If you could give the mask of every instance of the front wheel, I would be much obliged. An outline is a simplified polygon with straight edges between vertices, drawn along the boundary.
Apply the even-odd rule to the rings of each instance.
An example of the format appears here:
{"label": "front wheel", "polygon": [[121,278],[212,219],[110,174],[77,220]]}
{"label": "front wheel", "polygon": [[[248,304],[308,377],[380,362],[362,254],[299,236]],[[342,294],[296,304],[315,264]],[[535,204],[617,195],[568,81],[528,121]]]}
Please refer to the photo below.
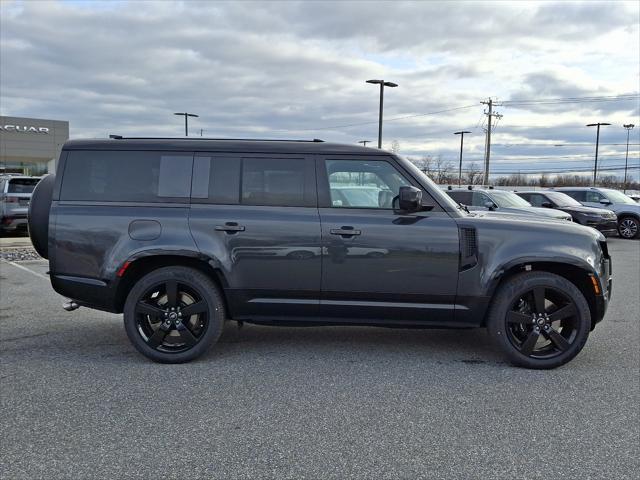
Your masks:
{"label": "front wheel", "polygon": [[225,318],[222,297],[217,287],[207,276],[196,270],[183,267],[165,267],[154,271],[141,278],[130,291],[124,307],[124,321],[126,333],[136,349],[152,360],[163,363],[182,363],[195,359],[207,351],[218,339],[222,332]]}
{"label": "front wheel", "polygon": [[635,238],[640,230],[640,221],[633,217],[628,216],[620,219],[618,223],[618,232],[621,237],[627,239],[631,239]]}
{"label": "front wheel", "polygon": [[544,272],[525,272],[507,279],[500,287],[493,301],[488,315],[487,326],[491,335],[514,365],[536,369],[548,369],[557,367],[570,361],[581,351],[587,340],[591,325],[590,311],[586,300],[580,290],[568,280],[555,274]]}

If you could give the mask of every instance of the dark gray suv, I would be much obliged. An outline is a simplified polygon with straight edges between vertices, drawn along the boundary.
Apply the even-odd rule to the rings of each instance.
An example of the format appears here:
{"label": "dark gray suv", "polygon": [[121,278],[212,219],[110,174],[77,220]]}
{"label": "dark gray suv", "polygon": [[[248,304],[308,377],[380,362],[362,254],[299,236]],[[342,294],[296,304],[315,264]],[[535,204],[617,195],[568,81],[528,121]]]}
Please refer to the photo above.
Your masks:
{"label": "dark gray suv", "polygon": [[595,230],[566,222],[468,215],[411,163],[383,150],[313,141],[118,139],[70,141],[64,145],[56,174],[45,178],[35,190],[30,212],[30,234],[38,253],[49,259],[51,283],[56,291],[71,299],[68,310],[79,305],[123,314],[126,331],[135,348],[153,360],[172,363],[185,362],[201,355],[218,340],[226,320],[276,325],[371,325],[409,328],[457,328],[486,327],[514,364],[534,368],[553,368],[569,361],[582,349],[591,330],[604,316],[611,293],[610,262],[605,238]]}

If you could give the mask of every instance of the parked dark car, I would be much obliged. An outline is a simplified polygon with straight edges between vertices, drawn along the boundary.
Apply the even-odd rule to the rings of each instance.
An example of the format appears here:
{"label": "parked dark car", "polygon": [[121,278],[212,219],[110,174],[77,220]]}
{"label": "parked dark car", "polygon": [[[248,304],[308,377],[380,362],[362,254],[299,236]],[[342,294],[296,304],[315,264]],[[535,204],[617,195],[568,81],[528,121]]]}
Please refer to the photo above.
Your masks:
{"label": "parked dark car", "polygon": [[[610,261],[606,241],[600,232],[567,222],[475,216],[464,211],[411,163],[383,150],[313,141],[118,139],[67,141],[62,150],[56,176],[47,176],[35,190],[30,211],[30,231],[35,249],[48,260],[53,289],[71,300],[64,306],[71,311],[79,305],[124,314],[125,331],[137,350],[155,361],[172,363],[185,362],[200,356],[219,339],[225,320],[274,325],[372,325],[392,327],[486,328],[513,363],[530,368],[554,368],[567,362],[581,351],[589,334],[605,314],[611,292]],[[365,195],[351,193],[366,189]]]}
{"label": "parked dark car", "polygon": [[489,188],[489,189],[470,188],[463,189],[461,188],[455,189],[450,188],[445,191],[450,197],[460,204],[466,206],[470,211],[481,210],[496,211],[502,213],[515,214],[520,215],[541,217],[550,217],[557,220],[562,220],[571,221],[573,217],[563,212],[551,209],[539,208],[532,205],[512,192],[508,191]]}
{"label": "parked dark car", "polygon": [[22,176],[14,175],[10,175],[0,177],[0,234],[19,231],[27,232],[27,217],[28,207],[32,193],[36,185],[40,181],[40,177]]}
{"label": "parked dark car", "polygon": [[571,215],[574,222],[597,229],[606,235],[616,234],[618,225],[616,214],[609,210],[600,208],[586,207],[581,204],[569,196],[563,193],[555,191],[535,191],[517,191],[516,194],[536,207],[549,208],[560,210]]}
{"label": "parked dark car", "polygon": [[570,196],[585,206],[606,208],[616,213],[618,222],[618,232],[621,237],[627,239],[637,238],[640,234],[640,206],[632,199],[623,193],[617,190],[605,188],[591,187],[557,187],[553,191],[560,191]]}

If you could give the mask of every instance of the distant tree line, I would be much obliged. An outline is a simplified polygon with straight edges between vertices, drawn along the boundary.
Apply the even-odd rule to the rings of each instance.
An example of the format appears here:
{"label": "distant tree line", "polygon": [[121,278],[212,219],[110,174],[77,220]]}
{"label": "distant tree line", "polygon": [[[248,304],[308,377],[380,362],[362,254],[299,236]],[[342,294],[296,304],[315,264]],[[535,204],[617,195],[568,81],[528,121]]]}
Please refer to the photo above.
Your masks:
{"label": "distant tree line", "polygon": [[[490,184],[500,186],[520,186],[545,187],[576,186],[592,186],[592,177],[587,174],[583,175],[571,174],[559,174],[555,175],[543,174],[537,176],[522,174],[514,174],[506,176],[492,177]],[[413,163],[436,183],[443,185],[456,185],[458,181],[458,167],[450,161],[443,160],[440,156],[424,156],[419,158],[407,158]],[[474,162],[465,168],[462,173],[461,183],[465,185],[482,185],[483,177],[481,168]],[[597,184],[601,187],[620,189],[624,188],[624,176],[606,175],[598,176]],[[640,190],[640,182],[628,178],[626,189],[631,190]]]}

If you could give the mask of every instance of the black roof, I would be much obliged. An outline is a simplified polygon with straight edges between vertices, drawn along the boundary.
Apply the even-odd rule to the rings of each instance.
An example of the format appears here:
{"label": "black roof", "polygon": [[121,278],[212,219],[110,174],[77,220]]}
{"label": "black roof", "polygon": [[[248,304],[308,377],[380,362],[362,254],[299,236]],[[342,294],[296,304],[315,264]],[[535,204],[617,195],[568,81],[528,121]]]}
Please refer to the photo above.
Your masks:
{"label": "black roof", "polygon": [[106,139],[69,140],[63,145],[63,150],[119,150],[188,151],[246,152],[261,153],[334,153],[347,154],[388,155],[389,153],[383,150],[356,145],[333,143],[318,141],[263,140],[230,139],[146,138],[113,138]]}

